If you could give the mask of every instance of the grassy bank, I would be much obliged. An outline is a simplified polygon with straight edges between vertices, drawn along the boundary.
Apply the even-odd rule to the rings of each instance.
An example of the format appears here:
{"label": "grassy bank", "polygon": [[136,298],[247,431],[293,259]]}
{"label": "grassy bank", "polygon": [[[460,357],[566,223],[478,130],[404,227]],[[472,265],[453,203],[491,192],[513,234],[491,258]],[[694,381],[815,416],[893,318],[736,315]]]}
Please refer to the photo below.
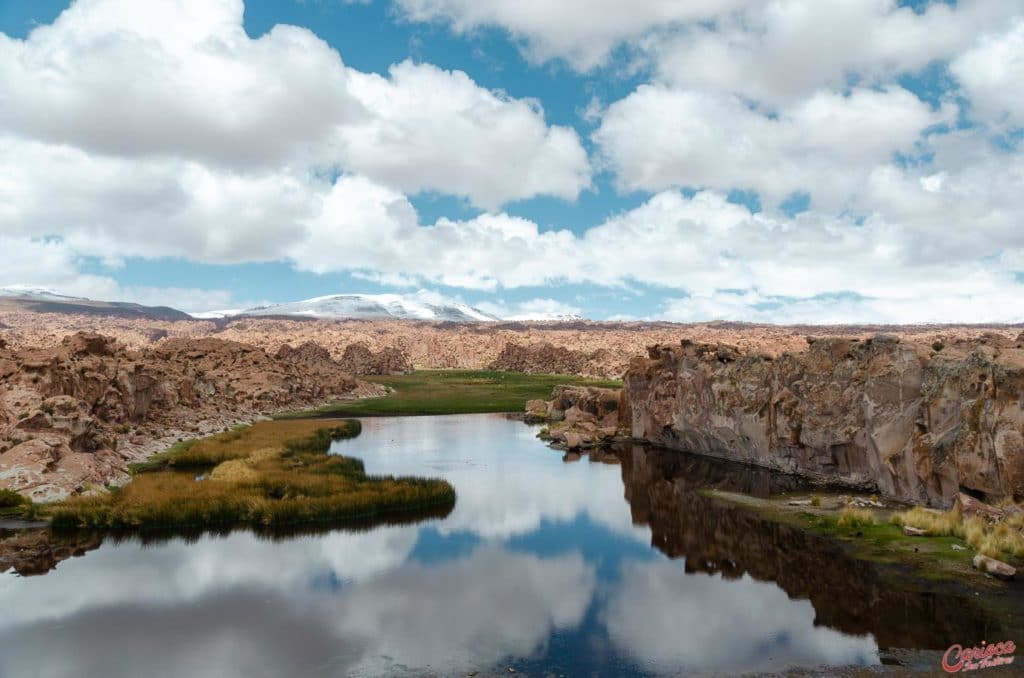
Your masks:
{"label": "grassy bank", "polygon": [[430,370],[415,372],[411,375],[367,377],[363,379],[391,387],[392,392],[384,397],[335,404],[312,410],[279,415],[280,419],[326,416],[428,415],[500,412],[522,412],[529,399],[548,399],[554,386],[562,384],[586,385],[616,388],[621,386],[621,382],[564,375],[529,374],[495,371],[473,370]]}
{"label": "grassy bank", "polygon": [[891,520],[894,524],[907,526],[924,530],[927,537],[953,537],[964,541],[974,550],[989,557],[1003,560],[1024,559],[1024,514],[1011,515],[1000,521],[990,522],[977,516],[965,517],[956,509],[944,512],[932,510],[922,507],[915,507],[911,510],[893,515]]}
{"label": "grassy bank", "polygon": [[815,514],[807,512],[798,512],[797,517],[804,526],[819,534],[847,543],[857,556],[870,561],[907,567],[918,575],[928,579],[945,579],[963,581],[965,575],[972,578],[981,575],[971,568],[971,562],[974,552],[960,539],[949,535],[933,538],[910,537],[904,534],[900,525],[893,521],[891,512],[884,510],[844,509],[837,514]]}
{"label": "grassy bank", "polygon": [[279,422],[265,422],[180,445],[137,469],[132,483],[101,496],[71,498],[50,509],[53,529],[104,528],[160,529],[218,525],[282,526],[314,522],[363,521],[399,514],[454,506],[455,491],[445,480],[366,476],[361,460],[326,454],[333,440],[359,435],[359,421],[302,420]]}
{"label": "grassy bank", "polygon": [[[983,540],[971,537],[961,526],[959,521],[947,518],[938,522],[949,527],[948,531],[936,529],[927,536],[909,536],[903,533],[902,525],[918,522],[915,518],[922,512],[944,516],[948,514],[919,509],[904,512],[883,508],[844,508],[834,494],[808,495],[793,494],[763,499],[737,493],[707,490],[706,496],[745,506],[774,521],[799,527],[844,544],[858,558],[881,564],[896,566],[924,579],[952,581],[976,587],[999,586],[997,582],[972,567],[974,553],[984,552]],[[1021,561],[1010,552],[1000,551],[1001,558],[1017,566]],[[790,500],[798,500],[801,505],[790,505]]]}

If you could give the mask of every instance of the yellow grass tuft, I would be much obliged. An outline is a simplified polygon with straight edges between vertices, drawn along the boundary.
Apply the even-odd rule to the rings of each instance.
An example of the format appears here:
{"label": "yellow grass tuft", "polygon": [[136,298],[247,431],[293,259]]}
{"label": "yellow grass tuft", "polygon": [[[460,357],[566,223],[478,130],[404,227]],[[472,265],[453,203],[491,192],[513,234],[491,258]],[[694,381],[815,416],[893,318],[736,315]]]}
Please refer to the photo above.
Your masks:
{"label": "yellow grass tuft", "polygon": [[846,507],[842,511],[836,524],[840,527],[861,528],[875,525],[876,521],[873,513],[869,510],[850,507]]}
{"label": "yellow grass tuft", "polygon": [[212,470],[209,475],[209,480],[219,482],[231,482],[235,483],[244,482],[253,482],[258,476],[257,472],[251,467],[249,459],[239,459],[237,460],[229,460],[221,463]]}
{"label": "yellow grass tuft", "polygon": [[892,515],[892,523],[924,529],[929,536],[953,536],[964,540],[977,552],[993,558],[1024,557],[1024,514],[1016,514],[993,524],[980,517],[974,516],[964,519],[960,512],[955,509],[945,512],[915,506],[912,510]]}
{"label": "yellow grass tuft", "polygon": [[958,536],[957,531],[961,526],[962,521],[958,511],[943,512],[918,506],[913,508],[908,511],[894,514],[892,518],[892,523],[923,529],[931,536]]}

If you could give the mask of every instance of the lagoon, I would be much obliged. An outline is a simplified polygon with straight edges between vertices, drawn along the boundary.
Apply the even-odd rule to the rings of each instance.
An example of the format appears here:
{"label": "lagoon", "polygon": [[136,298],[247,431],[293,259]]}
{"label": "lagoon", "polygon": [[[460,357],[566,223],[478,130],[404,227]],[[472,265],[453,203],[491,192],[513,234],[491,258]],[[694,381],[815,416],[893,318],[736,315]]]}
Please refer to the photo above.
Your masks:
{"label": "lagoon", "polygon": [[510,674],[543,675],[675,675],[889,664],[936,667],[942,648],[1006,626],[1006,619],[974,605],[962,592],[890,586],[891,573],[854,559],[823,538],[769,522],[736,506],[721,506],[700,491],[707,486],[762,495],[791,489],[792,479],[702,458],[631,446],[588,457],[554,451],[536,438],[537,429],[502,414],[366,418],[360,437],[334,442],[331,452],[361,458],[368,473],[443,477],[455,486],[458,501],[449,514],[411,522],[267,535],[244,530],[154,538],[92,538],[82,553],[37,576],[0,575],[0,676],[333,676]]}

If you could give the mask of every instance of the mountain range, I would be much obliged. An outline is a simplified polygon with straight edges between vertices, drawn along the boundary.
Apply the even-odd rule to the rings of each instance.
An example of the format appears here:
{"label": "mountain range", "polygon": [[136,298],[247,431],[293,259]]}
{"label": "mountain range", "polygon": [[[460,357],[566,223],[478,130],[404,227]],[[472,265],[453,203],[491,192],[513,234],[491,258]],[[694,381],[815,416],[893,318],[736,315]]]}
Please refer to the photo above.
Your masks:
{"label": "mountain range", "polygon": [[14,285],[0,288],[0,302],[39,312],[82,313],[123,317],[146,317],[171,320],[195,319],[217,319],[241,317],[293,317],[327,319],[364,319],[371,320],[390,319],[456,322],[494,322],[504,320],[541,320],[564,321],[580,320],[580,316],[541,314],[531,317],[521,315],[505,318],[489,313],[454,299],[424,289],[410,294],[339,294],[316,297],[300,301],[271,304],[242,309],[219,310],[187,314],[169,307],[153,307],[125,302],[107,302],[66,295],[48,289],[28,286]]}

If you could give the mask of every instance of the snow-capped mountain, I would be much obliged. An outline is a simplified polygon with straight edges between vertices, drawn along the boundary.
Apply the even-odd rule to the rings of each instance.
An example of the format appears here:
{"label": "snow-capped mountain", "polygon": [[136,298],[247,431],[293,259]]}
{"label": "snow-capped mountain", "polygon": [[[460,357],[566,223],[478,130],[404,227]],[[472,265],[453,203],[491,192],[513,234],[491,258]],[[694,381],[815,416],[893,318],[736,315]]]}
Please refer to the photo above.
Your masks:
{"label": "snow-capped mountain", "polygon": [[299,316],[317,318],[402,319],[464,322],[497,321],[501,319],[468,305],[432,292],[423,290],[411,295],[388,294],[344,294],[323,296],[301,301],[275,304],[247,309],[238,314],[245,316]]}
{"label": "snow-capped mountain", "polygon": [[5,305],[14,305],[23,310],[37,312],[78,314],[127,318],[145,318],[167,320],[187,320],[190,316],[182,311],[164,306],[147,306],[131,302],[103,301],[68,295],[46,288],[17,284],[0,287],[0,299],[4,299]]}
{"label": "snow-capped mountain", "polygon": [[83,302],[88,300],[84,298],[65,295],[49,289],[27,285],[10,285],[6,286],[0,286],[0,297],[17,297],[41,301],[74,302]]}
{"label": "snow-capped mountain", "polygon": [[460,322],[528,321],[568,322],[582,320],[581,316],[564,312],[558,308],[518,309],[514,310],[485,303],[486,311],[429,290],[423,290],[410,294],[340,294],[317,297],[301,301],[279,303],[241,309],[212,310],[187,314],[168,307],[150,307],[127,302],[101,301],[68,295],[46,288],[24,285],[0,286],[0,297],[23,308],[36,311],[114,315],[126,317],[157,317],[167,319],[224,319],[259,316],[290,316],[329,319],[397,319]]}

